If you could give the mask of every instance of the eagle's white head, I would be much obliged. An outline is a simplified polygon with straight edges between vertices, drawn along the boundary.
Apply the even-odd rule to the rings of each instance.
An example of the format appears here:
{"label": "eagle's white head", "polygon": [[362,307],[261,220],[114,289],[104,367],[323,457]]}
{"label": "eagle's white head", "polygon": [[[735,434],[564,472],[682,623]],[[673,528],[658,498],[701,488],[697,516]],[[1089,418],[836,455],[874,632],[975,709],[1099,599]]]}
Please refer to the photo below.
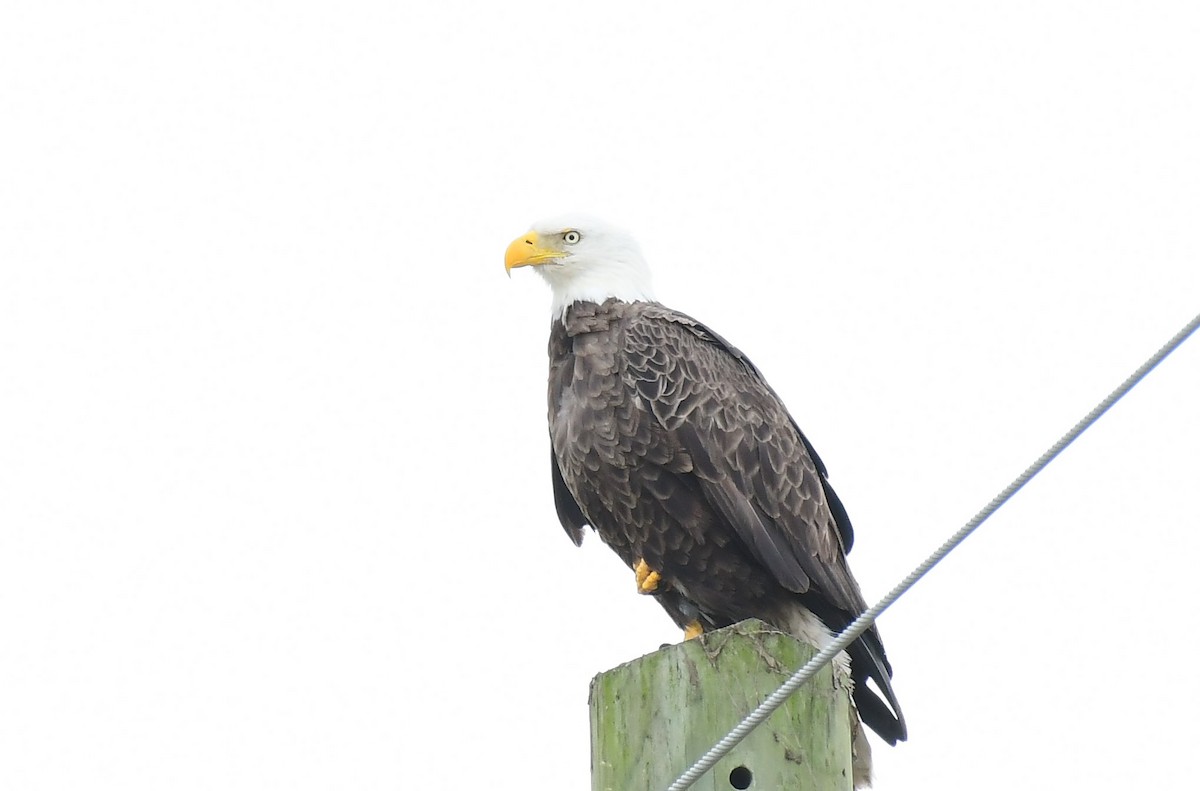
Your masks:
{"label": "eagle's white head", "polygon": [[513,241],[506,250],[505,265],[508,272],[517,267],[534,266],[552,288],[552,309],[555,316],[561,316],[572,303],[583,301],[601,303],[610,297],[629,302],[653,300],[649,269],[636,241],[625,231],[584,215],[568,215],[535,223],[527,234]]}

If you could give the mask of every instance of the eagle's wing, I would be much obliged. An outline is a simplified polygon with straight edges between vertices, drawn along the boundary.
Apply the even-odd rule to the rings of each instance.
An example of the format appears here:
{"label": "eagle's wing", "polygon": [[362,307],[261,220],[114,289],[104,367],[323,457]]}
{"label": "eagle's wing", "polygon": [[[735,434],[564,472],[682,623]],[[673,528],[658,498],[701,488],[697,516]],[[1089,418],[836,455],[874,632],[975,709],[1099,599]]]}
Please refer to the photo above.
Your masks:
{"label": "eagle's wing", "polygon": [[[845,559],[854,538],[846,511],[827,480],[825,468],[774,391],[746,357],[717,334],[683,314],[658,306],[649,306],[627,324],[624,335],[625,374],[664,431],[687,453],[701,493],[724,519],[754,557],[785,588],[799,594],[805,606],[834,631],[842,629],[867,608]],[[855,700],[863,720],[891,744],[906,737],[906,725],[890,683],[892,672],[876,629],[865,632],[849,649],[856,683]],[[873,678],[887,700],[887,706],[864,683]]]}
{"label": "eagle's wing", "polygon": [[664,308],[644,311],[626,327],[624,348],[627,376],[659,423],[688,454],[704,495],[726,520],[753,555],[782,586],[797,593],[817,592],[843,612],[858,615],[866,606],[844,560],[853,536],[844,510],[826,481],[824,469],[778,397],[748,359],[714,332],[682,314]]}
{"label": "eagle's wing", "polygon": [[550,462],[551,462],[553,495],[557,514],[565,531],[576,546],[581,546],[585,534],[583,528],[588,525],[588,521],[564,480],[558,461],[552,447]]}

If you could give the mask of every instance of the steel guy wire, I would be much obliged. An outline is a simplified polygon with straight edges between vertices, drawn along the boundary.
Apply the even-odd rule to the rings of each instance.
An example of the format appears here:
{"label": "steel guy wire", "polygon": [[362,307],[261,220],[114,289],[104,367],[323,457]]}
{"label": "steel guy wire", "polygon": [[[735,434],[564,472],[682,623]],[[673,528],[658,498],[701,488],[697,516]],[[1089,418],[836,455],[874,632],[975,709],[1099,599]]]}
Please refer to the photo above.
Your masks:
{"label": "steel guy wire", "polygon": [[1193,319],[1039,458],[875,605],[862,614],[758,706],[668,787],[667,791],[682,791],[689,788],[703,775],[782,705],[786,699],[873,624],[879,616],[1047,465],[1145,377],[1149,372],[1178,347],[1200,326],[1200,314]]}

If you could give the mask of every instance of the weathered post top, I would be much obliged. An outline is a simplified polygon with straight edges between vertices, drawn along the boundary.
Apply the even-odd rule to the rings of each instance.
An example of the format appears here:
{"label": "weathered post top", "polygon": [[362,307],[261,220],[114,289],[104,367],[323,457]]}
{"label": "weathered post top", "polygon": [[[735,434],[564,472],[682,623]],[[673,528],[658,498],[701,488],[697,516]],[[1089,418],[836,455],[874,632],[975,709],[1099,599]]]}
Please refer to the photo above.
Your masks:
{"label": "weathered post top", "polygon": [[[749,620],[661,650],[595,676],[590,695],[592,791],[662,791],[816,652],[812,647],[757,620]],[[852,788],[850,690],[836,679],[828,665],[692,787],[706,791],[737,789],[847,791]]]}

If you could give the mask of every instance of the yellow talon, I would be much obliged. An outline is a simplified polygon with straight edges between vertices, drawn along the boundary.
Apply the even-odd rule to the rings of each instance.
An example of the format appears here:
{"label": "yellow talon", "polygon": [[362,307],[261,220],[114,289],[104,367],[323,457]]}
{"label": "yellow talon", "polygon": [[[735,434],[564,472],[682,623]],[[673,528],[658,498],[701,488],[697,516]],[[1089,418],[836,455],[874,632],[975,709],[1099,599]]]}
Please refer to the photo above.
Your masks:
{"label": "yellow talon", "polygon": [[659,573],[650,569],[644,559],[640,559],[634,569],[638,592],[644,594],[650,594],[657,590],[661,577]]}
{"label": "yellow talon", "polygon": [[698,620],[693,620],[684,629],[685,640],[690,640],[699,636],[703,633],[703,629]]}

